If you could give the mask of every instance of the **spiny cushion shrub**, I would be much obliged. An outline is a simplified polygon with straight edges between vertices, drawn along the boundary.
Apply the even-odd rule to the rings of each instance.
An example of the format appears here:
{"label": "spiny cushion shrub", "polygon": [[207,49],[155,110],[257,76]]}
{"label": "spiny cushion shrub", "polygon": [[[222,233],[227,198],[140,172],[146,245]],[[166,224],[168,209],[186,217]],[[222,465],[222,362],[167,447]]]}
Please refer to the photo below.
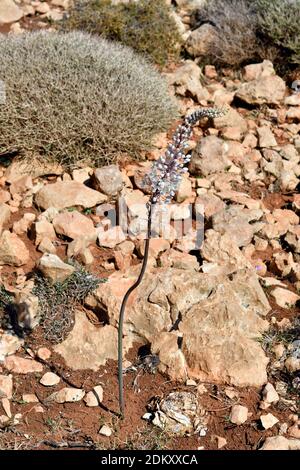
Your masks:
{"label": "spiny cushion shrub", "polygon": [[300,66],[300,0],[254,0],[254,4],[258,19],[259,26],[263,34],[271,41],[275,44],[285,49],[287,60]]}
{"label": "spiny cushion shrub", "polygon": [[154,68],[129,48],[81,32],[61,33],[34,32],[20,35],[0,35],[0,80],[4,81],[6,92],[6,103],[0,105],[0,154],[18,149],[28,156],[40,155],[71,165],[83,161],[98,165],[112,161],[124,154],[140,158],[140,151],[149,148],[154,135],[168,128],[177,111],[175,103],[169,94],[166,82]]}
{"label": "spiny cushion shrub", "polygon": [[87,295],[95,290],[102,283],[106,281],[105,279],[100,279],[87,272],[81,267],[77,266],[77,268],[72,275],[63,282],[59,282],[53,283],[49,280],[38,274],[35,276],[35,284],[32,293],[38,297],[39,301],[39,308],[41,312],[41,323],[45,339],[57,344],[64,340],[74,325],[74,317],[75,307],[84,300]]}
{"label": "spiny cushion shrub", "polygon": [[178,58],[180,37],[174,20],[170,14],[170,9],[165,0],[131,0],[127,3],[114,4],[111,0],[75,0],[73,9],[69,12],[69,17],[62,22],[62,30],[71,30],[76,29],[99,35],[110,40],[118,41],[126,45],[147,56],[150,60],[159,65],[164,65],[170,59],[176,60]]}
{"label": "spiny cushion shrub", "polygon": [[206,4],[201,8],[195,11],[192,16],[192,27],[196,28],[205,23],[209,23],[215,27],[215,33],[209,53],[209,59],[217,64],[237,67],[251,62],[266,59],[272,60],[277,69],[284,72],[296,64],[300,64],[300,0],[207,0]]}
{"label": "spiny cushion shrub", "polygon": [[210,50],[208,53],[212,61],[221,65],[239,66],[250,61],[257,59],[259,55],[259,47],[256,32],[256,15],[249,0],[208,0],[203,7],[194,12],[192,25],[194,29],[202,24],[209,23],[215,27],[215,33]]}

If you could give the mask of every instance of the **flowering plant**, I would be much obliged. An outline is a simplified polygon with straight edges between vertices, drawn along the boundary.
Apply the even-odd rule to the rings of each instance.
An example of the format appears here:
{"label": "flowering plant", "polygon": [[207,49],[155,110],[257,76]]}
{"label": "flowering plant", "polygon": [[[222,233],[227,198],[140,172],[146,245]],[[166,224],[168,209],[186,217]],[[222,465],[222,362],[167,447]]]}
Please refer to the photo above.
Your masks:
{"label": "flowering plant", "polygon": [[169,204],[174,196],[178,188],[183,175],[189,169],[185,166],[190,162],[191,155],[185,153],[185,149],[189,146],[187,141],[191,138],[192,132],[192,128],[202,117],[213,118],[219,117],[225,114],[223,110],[215,108],[200,108],[191,114],[186,116],[182,124],[177,127],[172,137],[172,141],[168,146],[165,154],[155,161],[149,173],[144,177],[144,184],[150,186],[151,195],[148,205],[148,217],[147,236],[145,242],[144,258],[139,276],[136,282],[127,291],[123,299],[120,311],[118,330],[118,368],[119,394],[120,416],[124,416],[123,370],[123,328],[124,316],[126,304],[130,295],[138,286],[141,282],[146,269],[148,258],[151,235],[151,230],[153,209],[157,204],[164,205]]}

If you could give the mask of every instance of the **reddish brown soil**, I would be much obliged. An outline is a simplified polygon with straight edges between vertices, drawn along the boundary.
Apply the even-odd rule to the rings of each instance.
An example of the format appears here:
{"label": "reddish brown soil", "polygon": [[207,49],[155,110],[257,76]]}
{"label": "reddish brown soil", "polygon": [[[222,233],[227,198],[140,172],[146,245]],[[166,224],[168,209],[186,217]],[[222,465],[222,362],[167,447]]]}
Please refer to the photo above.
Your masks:
{"label": "reddish brown soil", "polygon": [[[87,408],[83,402],[58,404],[45,401],[50,393],[49,389],[38,383],[42,374],[34,374],[26,375],[14,374],[15,391],[12,402],[12,413],[22,413],[23,417],[21,424],[7,429],[5,433],[0,433],[0,448],[17,444],[20,448],[37,449],[54,449],[56,444],[76,442],[84,447],[88,443],[95,449],[156,449],[160,448],[171,449],[197,450],[201,446],[208,450],[217,449],[215,435],[227,438],[227,444],[222,450],[252,450],[257,449],[262,439],[273,434],[272,430],[262,432],[258,420],[260,412],[258,405],[261,397],[254,388],[239,389],[239,399],[230,400],[225,396],[223,387],[212,384],[205,384],[208,392],[200,396],[201,405],[207,410],[209,416],[207,437],[194,436],[180,437],[167,436],[158,429],[142,420],[141,416],[147,411],[146,406],[152,397],[157,396],[161,397],[174,390],[187,390],[192,391],[194,387],[186,387],[167,380],[164,376],[158,373],[141,375],[139,382],[141,393],[134,393],[132,385],[135,374],[125,375],[125,395],[126,403],[124,420],[118,419],[118,389],[116,364],[111,362],[97,372],[89,370],[75,371],[68,369],[59,355],[53,352],[44,369],[53,371],[61,377],[61,383],[51,389],[51,393],[61,388],[62,384],[89,390],[95,385],[102,384],[104,389],[104,401],[98,408]],[[235,427],[228,419],[231,406],[236,403],[247,406],[252,415],[245,425]],[[36,393],[44,409],[44,413],[36,413],[33,408],[35,404],[24,404],[21,397],[25,393]],[[38,330],[28,340],[28,345],[34,351],[42,345],[52,348],[41,337]],[[98,431],[104,422],[113,429],[113,435],[109,438],[99,435]],[[288,412],[284,412],[272,407],[271,412],[283,422],[288,420]],[[138,346],[130,350],[129,359],[136,361]]]}
{"label": "reddish brown soil", "polygon": [[290,196],[284,195],[280,193],[267,193],[265,197],[263,198],[263,202],[266,208],[272,211],[275,209],[280,209],[282,208],[293,201],[293,196]]}

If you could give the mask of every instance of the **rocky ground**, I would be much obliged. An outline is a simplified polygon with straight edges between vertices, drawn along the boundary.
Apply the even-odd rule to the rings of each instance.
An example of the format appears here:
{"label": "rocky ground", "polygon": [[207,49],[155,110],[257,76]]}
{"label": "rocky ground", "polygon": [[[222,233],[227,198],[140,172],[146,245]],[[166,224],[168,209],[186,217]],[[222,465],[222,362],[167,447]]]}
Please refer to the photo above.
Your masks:
{"label": "rocky ground", "polygon": [[[251,64],[238,73],[228,69],[217,70],[211,65],[200,67],[197,60],[188,59],[164,71],[172,92],[177,96],[183,116],[201,106],[226,107],[224,116],[200,123],[189,144],[192,155],[189,175],[182,182],[170,214],[171,222],[158,231],[160,237],[151,241],[149,265],[143,282],[134,294],[127,308],[124,329],[126,417],[123,422],[118,419],[116,350],[118,314],[123,295],[137,277],[143,254],[142,232],[145,228],[147,191],[141,184],[142,177],[165,148],[171,134],[158,136],[155,149],[140,163],[128,161],[100,169],[80,168],[67,172],[58,165],[4,160],[0,167],[0,263],[1,285],[20,302],[27,302],[31,324],[39,324],[38,297],[31,292],[34,284],[32,273],[38,270],[54,281],[66,279],[74,272],[74,259],[104,282],[76,308],[72,324],[63,338],[50,337],[41,326],[36,326],[31,334],[21,338],[5,325],[5,309],[1,312],[3,326],[0,332],[0,449],[46,449],[60,447],[142,449],[300,449],[299,408],[300,372],[299,310],[300,290],[299,160],[300,140],[300,94],[294,91],[275,73],[272,63]],[[4,22],[1,9],[2,31],[16,33],[23,29],[49,27],[49,11],[62,15],[69,2],[62,0],[43,1],[18,1]],[[121,201],[125,202],[129,212],[129,235],[125,232],[124,221],[113,227],[108,215]],[[189,49],[200,47],[196,34],[188,31],[188,11],[180,8],[178,18]],[[196,219],[204,221],[204,240],[199,250],[195,249]],[[145,352],[161,359],[157,370],[139,359]],[[182,236],[178,238],[179,220],[189,220]],[[179,410],[188,417],[186,427],[177,421]],[[172,435],[176,424],[179,436]]]}

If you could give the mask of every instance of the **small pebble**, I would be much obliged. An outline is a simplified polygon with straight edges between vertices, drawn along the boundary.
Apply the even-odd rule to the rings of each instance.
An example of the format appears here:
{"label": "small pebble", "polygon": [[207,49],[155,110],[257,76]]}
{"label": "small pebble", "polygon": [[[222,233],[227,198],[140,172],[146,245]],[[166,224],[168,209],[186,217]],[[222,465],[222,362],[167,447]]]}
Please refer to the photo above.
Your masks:
{"label": "small pebble", "polygon": [[104,425],[100,428],[99,433],[99,434],[109,437],[112,435],[112,430],[106,425]]}

